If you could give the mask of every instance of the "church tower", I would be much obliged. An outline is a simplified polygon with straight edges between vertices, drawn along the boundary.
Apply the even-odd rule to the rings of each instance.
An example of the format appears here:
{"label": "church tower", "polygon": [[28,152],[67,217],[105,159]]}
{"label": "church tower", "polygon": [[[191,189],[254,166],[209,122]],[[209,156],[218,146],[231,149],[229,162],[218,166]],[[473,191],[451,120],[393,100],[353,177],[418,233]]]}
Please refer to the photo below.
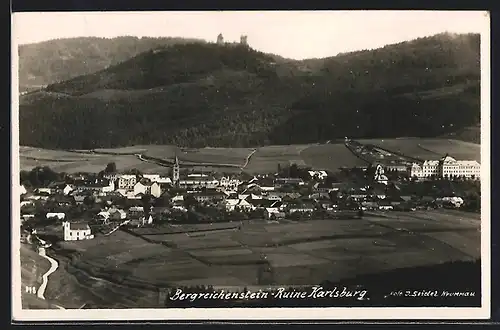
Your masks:
{"label": "church tower", "polygon": [[172,179],[173,184],[176,186],[178,185],[180,174],[180,168],[178,158],[176,154],[175,159],[175,161],[173,166]]}

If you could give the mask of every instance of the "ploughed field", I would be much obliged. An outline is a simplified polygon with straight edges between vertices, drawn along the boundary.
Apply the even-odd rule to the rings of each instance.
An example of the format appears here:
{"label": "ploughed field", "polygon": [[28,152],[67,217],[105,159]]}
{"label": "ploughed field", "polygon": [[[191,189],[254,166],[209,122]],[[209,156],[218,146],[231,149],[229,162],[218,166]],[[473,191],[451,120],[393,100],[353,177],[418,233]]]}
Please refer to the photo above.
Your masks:
{"label": "ploughed field", "polygon": [[[37,166],[48,166],[57,171],[70,173],[81,172],[98,172],[104,169],[109,162],[115,162],[119,171],[126,171],[134,168],[146,173],[162,173],[166,171],[165,167],[150,160],[140,159],[135,154],[141,154],[147,157],[172,162],[176,154],[182,165],[193,167],[199,165],[198,169],[217,170],[228,172],[237,172],[243,170],[251,174],[276,172],[279,163],[281,166],[293,164],[334,171],[341,167],[350,167],[366,165],[366,162],[357,157],[346,148],[342,142],[331,144],[322,144],[271,146],[259,147],[255,149],[247,148],[182,148],[165,145],[152,145],[134,146],[110,149],[97,149],[92,153],[84,150],[74,151],[51,150],[29,147],[20,147],[20,165],[22,170],[29,170]],[[376,139],[358,140],[362,143],[371,144],[412,157],[431,160],[439,159],[447,154],[461,160],[475,160],[480,161],[480,145],[456,140],[437,139],[402,138],[400,139]]]}
{"label": "ploughed field", "polygon": [[93,240],[74,242],[63,242],[51,252],[60,262],[61,268],[51,276],[46,294],[47,299],[56,299],[61,306],[90,302],[98,306],[115,308],[128,307],[154,307],[161,304],[161,288],[203,284],[217,287],[289,285],[309,285],[318,284],[326,280],[334,282],[366,274],[375,274],[396,269],[441,264],[446,262],[479,260],[480,256],[480,215],[456,211],[441,210],[422,212],[380,212],[367,214],[363,219],[341,220],[280,221],[250,220],[239,223],[164,226],[127,232],[119,231],[108,237],[98,236]]}

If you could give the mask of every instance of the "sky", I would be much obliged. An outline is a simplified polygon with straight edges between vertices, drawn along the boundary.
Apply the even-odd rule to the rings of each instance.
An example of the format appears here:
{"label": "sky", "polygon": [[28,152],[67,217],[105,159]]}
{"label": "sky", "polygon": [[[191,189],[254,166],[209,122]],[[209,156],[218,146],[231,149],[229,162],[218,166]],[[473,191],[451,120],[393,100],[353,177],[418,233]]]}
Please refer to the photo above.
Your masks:
{"label": "sky", "polygon": [[457,33],[473,33],[489,32],[489,15],[484,11],[361,11],[271,11],[238,12],[222,11],[200,12],[57,12],[15,13],[13,19],[13,36],[18,44],[34,43],[52,39],[84,36],[111,37],[129,35],[133,36],[198,38],[215,42],[218,34],[222,33],[226,41],[239,41],[240,35],[247,35],[249,45],[255,49],[293,59],[316,58],[331,56],[344,52],[381,47],[385,45],[446,32]]}

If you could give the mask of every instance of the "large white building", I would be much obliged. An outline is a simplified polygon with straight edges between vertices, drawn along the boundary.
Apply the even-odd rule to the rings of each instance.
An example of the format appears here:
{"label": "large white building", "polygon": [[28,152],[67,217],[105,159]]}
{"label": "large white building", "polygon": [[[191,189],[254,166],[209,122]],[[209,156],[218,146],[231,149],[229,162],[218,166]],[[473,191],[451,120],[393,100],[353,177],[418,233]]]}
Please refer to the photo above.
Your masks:
{"label": "large white building", "polygon": [[462,177],[468,179],[480,179],[481,164],[474,160],[457,160],[452,157],[447,155],[439,160],[427,160],[420,164],[416,163],[413,163],[410,169],[410,176],[420,178],[438,177],[445,178]]}

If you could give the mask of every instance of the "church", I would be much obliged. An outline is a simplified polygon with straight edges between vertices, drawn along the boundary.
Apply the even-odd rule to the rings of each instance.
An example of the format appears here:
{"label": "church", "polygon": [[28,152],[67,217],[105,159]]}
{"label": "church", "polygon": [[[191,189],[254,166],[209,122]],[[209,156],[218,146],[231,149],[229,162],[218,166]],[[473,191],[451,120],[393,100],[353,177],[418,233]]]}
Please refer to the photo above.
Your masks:
{"label": "church", "polygon": [[95,237],[91,232],[90,226],[86,223],[72,223],[65,221],[63,222],[64,236],[64,240],[67,241],[81,240],[92,239]]}

